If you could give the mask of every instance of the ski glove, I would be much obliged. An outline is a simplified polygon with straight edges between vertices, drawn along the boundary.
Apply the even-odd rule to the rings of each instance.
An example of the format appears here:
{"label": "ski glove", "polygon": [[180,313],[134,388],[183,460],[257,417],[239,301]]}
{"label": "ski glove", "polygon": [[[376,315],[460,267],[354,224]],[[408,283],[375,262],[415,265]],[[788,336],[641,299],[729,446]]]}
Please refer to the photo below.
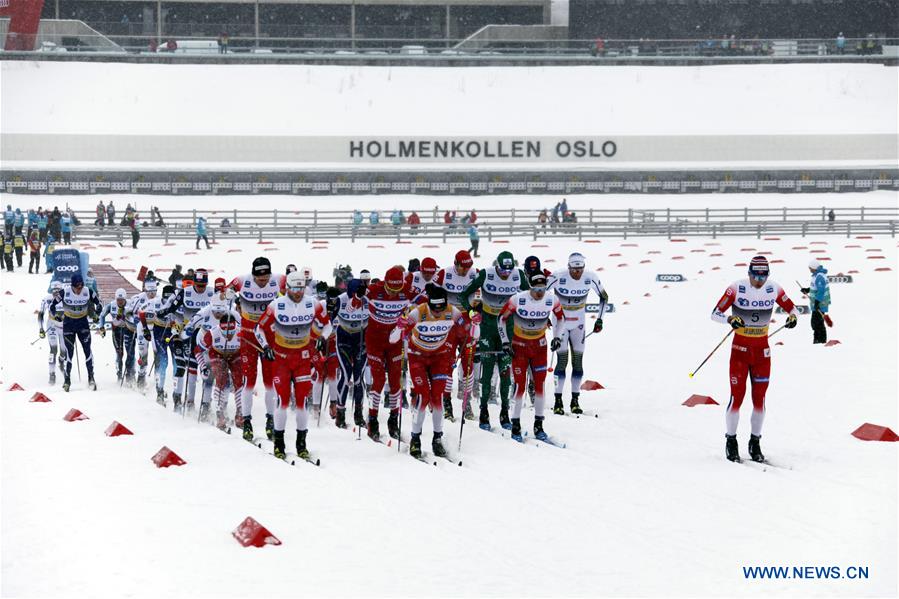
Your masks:
{"label": "ski glove", "polygon": [[816,311],[818,311],[820,306],[819,302],[815,300],[813,308]]}
{"label": "ski glove", "polygon": [[561,338],[556,337],[551,340],[550,347],[551,351],[555,352],[558,351],[561,346],[562,342]]}
{"label": "ski glove", "polygon": [[101,338],[105,338],[106,332],[105,327],[101,327],[98,331],[101,337]]}
{"label": "ski glove", "polygon": [[797,318],[794,314],[790,314],[786,319],[785,328],[791,329],[797,326]]}
{"label": "ski glove", "polygon": [[503,353],[508,356],[511,357],[515,354],[514,353],[511,343],[507,342],[506,342],[502,344],[501,348]]}
{"label": "ski glove", "polygon": [[205,366],[201,368],[200,372],[201,376],[205,379],[208,379],[210,374],[210,370],[208,366]]}
{"label": "ski glove", "polygon": [[744,328],[745,324],[743,320],[740,316],[731,316],[727,318],[727,322],[731,325],[733,329]]}
{"label": "ski glove", "polygon": [[593,331],[593,333],[598,333],[602,331],[603,329],[603,322],[602,318],[597,318],[597,319],[594,324]]}
{"label": "ski glove", "polygon": [[43,340],[46,336],[45,330],[41,328],[39,331],[39,337]]}
{"label": "ski glove", "polygon": [[262,357],[266,360],[270,361],[274,361],[275,360],[275,356],[274,352],[271,347],[265,347],[262,353]]}
{"label": "ski glove", "polygon": [[810,288],[808,287],[802,287],[804,288],[800,288],[801,293],[805,295],[808,295],[810,291]]}
{"label": "ski glove", "polygon": [[325,355],[327,351],[327,347],[328,343],[324,337],[319,337],[316,342],[316,349],[320,354]]}
{"label": "ski glove", "polygon": [[832,327],[833,326],[833,322],[829,315],[827,314],[823,314],[823,318],[825,322],[825,323],[828,327]]}

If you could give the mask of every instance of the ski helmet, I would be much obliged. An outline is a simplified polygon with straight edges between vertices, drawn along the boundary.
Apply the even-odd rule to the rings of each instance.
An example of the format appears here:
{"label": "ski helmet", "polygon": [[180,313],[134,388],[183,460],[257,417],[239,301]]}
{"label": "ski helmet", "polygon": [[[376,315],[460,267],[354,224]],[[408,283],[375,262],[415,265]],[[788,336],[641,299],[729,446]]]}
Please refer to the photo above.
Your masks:
{"label": "ski helmet", "polygon": [[219,297],[215,297],[210,304],[210,310],[214,315],[219,316],[228,312],[228,303]]}
{"label": "ski helmet", "polygon": [[547,284],[547,280],[545,275],[541,272],[536,272],[531,274],[529,278],[529,283],[532,288],[537,287],[541,287],[545,288]]}

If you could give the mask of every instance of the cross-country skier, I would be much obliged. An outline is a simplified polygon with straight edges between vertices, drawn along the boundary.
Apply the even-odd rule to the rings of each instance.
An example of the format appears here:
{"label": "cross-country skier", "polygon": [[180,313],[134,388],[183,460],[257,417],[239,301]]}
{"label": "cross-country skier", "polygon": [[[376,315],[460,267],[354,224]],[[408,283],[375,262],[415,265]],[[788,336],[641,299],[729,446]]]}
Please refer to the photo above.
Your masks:
{"label": "cross-country skier", "polygon": [[446,290],[434,284],[426,284],[427,303],[416,306],[398,320],[396,329],[390,335],[390,342],[398,344],[401,336],[408,336],[408,356],[410,373],[417,405],[412,427],[410,454],[415,457],[421,457],[421,430],[428,408],[432,410],[433,433],[432,448],[435,455],[442,457],[447,454],[441,440],[443,433],[443,416],[441,409],[445,386],[450,381],[456,346],[470,345],[476,342],[478,331],[476,325],[472,331],[458,309],[448,305]]}
{"label": "cross-country skier", "polygon": [[[438,272],[434,280],[435,284],[446,290],[448,304],[460,311],[466,323],[470,323],[469,312],[462,307],[461,295],[462,291],[475,280],[478,271],[473,266],[473,259],[467,250],[460,250],[455,256],[453,265]],[[471,402],[474,378],[474,364],[479,361],[478,355],[471,356],[475,352],[475,348],[467,345],[462,348],[461,365],[459,369],[458,397],[462,399],[468,396],[469,400],[464,406],[464,419],[474,419]],[[444,416],[453,419],[453,411],[451,389],[451,385],[447,385],[447,390],[444,395]]]}
{"label": "cross-country skier", "polygon": [[511,428],[508,412],[511,383],[511,357],[503,350],[498,328],[498,317],[509,298],[521,291],[530,287],[523,271],[516,268],[513,255],[507,251],[502,251],[491,267],[479,271],[476,278],[462,291],[460,299],[465,310],[472,310],[471,297],[478,288],[481,292],[481,309],[483,320],[480,327],[480,340],[476,351],[480,354],[481,371],[480,428],[490,430],[490,419],[487,407],[494,367],[499,368],[501,405],[500,416],[500,423],[503,428]]}
{"label": "cross-country skier", "polygon": [[[206,331],[212,330],[220,321],[225,314],[229,313],[233,316],[236,323],[240,323],[240,314],[233,302],[235,295],[232,289],[217,291],[211,302],[197,313],[187,325],[187,331],[193,331],[198,339]],[[207,421],[210,409],[210,404],[214,391],[213,387],[215,381],[211,366],[209,351],[198,343],[194,347],[194,353],[197,363],[197,369],[201,376],[203,389],[201,397],[198,419],[203,422]],[[235,393],[235,413],[239,415],[240,407],[239,396]],[[227,401],[220,408],[225,409]],[[240,381],[243,379],[241,365],[241,372]],[[226,299],[227,295],[231,296],[231,300]]]}
{"label": "cross-country skier", "polygon": [[[260,357],[258,351],[253,347],[256,343],[254,329],[271,301],[277,297],[279,292],[278,282],[272,276],[271,263],[266,257],[258,257],[253,261],[251,273],[235,278],[230,285],[239,295],[241,317],[241,335],[243,340],[251,342],[241,344],[241,355],[243,362],[244,383],[245,387],[241,397],[242,428],[247,429],[246,420],[250,418],[249,430],[252,431],[252,413],[253,395],[257,377],[257,367]],[[265,395],[266,416],[265,431],[269,440],[273,438],[274,426],[275,390],[273,384],[273,367],[271,361],[263,360],[261,369]]]}
{"label": "cross-country skier", "polygon": [[552,290],[561,303],[564,314],[564,326],[561,336],[562,344],[557,354],[557,361],[554,369],[555,389],[555,401],[553,412],[557,414],[565,414],[562,399],[570,348],[572,355],[571,396],[570,406],[572,413],[580,415],[583,411],[579,405],[579,394],[583,371],[583,358],[585,341],[586,303],[590,291],[594,291],[600,299],[599,315],[594,323],[593,332],[598,334],[603,328],[602,315],[609,297],[599,279],[593,272],[585,271],[586,261],[581,253],[572,253],[569,257],[567,270],[559,270],[548,278],[548,289]]}
{"label": "cross-country skier", "polygon": [[[512,415],[512,438],[522,441],[520,420],[528,374],[533,377],[535,388],[535,411],[534,434],[537,439],[546,440],[547,436],[543,429],[545,397],[545,379],[547,367],[546,329],[551,323],[552,331],[551,351],[558,351],[562,343],[561,335],[563,330],[564,314],[558,298],[552,293],[547,293],[547,278],[541,273],[534,273],[529,279],[530,289],[518,293],[509,299],[499,317],[499,332],[504,353],[512,355],[512,367],[515,379],[515,402]],[[511,319],[514,333],[510,339],[507,323]]]}
{"label": "cross-country skier", "polygon": [[414,272],[408,272],[406,276],[407,284],[417,293],[422,293],[428,283],[432,282],[438,270],[437,264],[434,258],[426,257],[420,262],[420,269]]}
{"label": "cross-country skier", "polygon": [[151,277],[143,282],[144,291],[132,297],[127,310],[131,313],[137,347],[137,362],[138,366],[137,387],[140,391],[144,389],[149,355],[149,347],[152,337],[149,327],[145,327],[140,316],[157,297],[157,281]]}
{"label": "cross-country skier", "polygon": [[354,402],[354,421],[357,426],[363,426],[365,422],[363,415],[364,393],[363,376],[367,361],[365,334],[370,315],[365,285],[358,279],[353,279],[348,283],[347,291],[338,297],[336,316],[329,314],[335,324],[337,351],[340,368],[338,379],[338,402],[336,424],[339,428],[346,428],[346,402],[351,388]]}
{"label": "cross-country skier", "polygon": [[[169,359],[170,345],[170,327],[180,319],[177,312],[169,314],[168,307],[176,289],[171,285],[165,285],[160,293],[151,298],[138,313],[141,335],[145,340],[150,341],[148,337],[152,338],[154,353],[154,369],[156,379],[155,383],[157,395],[156,402],[165,407],[165,393],[164,386]],[[148,291],[159,284],[155,280],[144,283]],[[173,354],[173,372],[175,367]]]}
{"label": "cross-country skier", "polygon": [[206,269],[201,268],[196,271],[193,284],[182,290],[182,299],[185,328],[183,336],[184,346],[187,353],[187,367],[186,388],[182,396],[185,401],[185,409],[187,413],[191,413],[195,407],[196,380],[198,372],[198,365],[195,352],[196,346],[196,330],[187,326],[197,314],[211,303],[216,294],[215,289],[208,286],[208,273]]}
{"label": "cross-country skier", "polygon": [[[40,338],[47,338],[50,349],[48,360],[49,370],[49,385],[55,385],[56,379],[57,353],[59,357],[59,368],[61,372],[65,372],[65,346],[63,342],[63,325],[64,313],[61,301],[63,296],[63,283],[56,281],[52,283],[51,292],[43,298],[38,314],[39,330]],[[55,312],[50,310],[50,306],[54,304],[54,300],[57,300]],[[47,317],[47,325],[45,330],[44,321],[45,313]]]}
{"label": "cross-country skier", "polygon": [[[736,436],[739,420],[739,412],[746,390],[747,376],[751,377],[751,393],[753,408],[751,419],[751,433],[748,447],[751,459],[760,462],[765,460],[760,447],[760,440],[765,411],[765,396],[769,384],[770,368],[770,349],[768,343],[768,326],[776,303],[788,313],[785,328],[794,328],[797,323],[797,311],[793,303],[779,284],[769,280],[769,264],[765,256],[757,256],[751,259],[748,271],[749,277],[732,283],[726,290],[712,312],[712,320],[728,324],[735,330],[730,361],[730,381],[731,395],[726,411],[726,458],[732,461],[740,461]],[[726,315],[727,309],[731,309],[731,316]]]}
{"label": "cross-country skier", "polygon": [[[324,388],[327,384],[330,407],[329,411],[332,418],[336,418],[338,405],[338,387],[337,380],[339,365],[337,350],[336,334],[332,325],[332,333],[327,339],[326,350],[322,353],[316,352],[313,359],[314,373],[312,392],[312,402],[314,410],[314,415],[318,420],[324,395]],[[332,323],[334,322],[337,312],[337,301],[341,292],[335,287],[328,287],[325,292],[325,298],[322,302]]]}
{"label": "cross-country skier", "polygon": [[[208,327],[202,327],[197,337],[200,350],[207,353],[209,360],[207,365],[204,360],[203,370],[210,370],[203,376],[208,379],[210,374],[214,380],[213,399],[216,404],[216,426],[223,431],[226,427],[225,409],[228,401],[226,389],[230,379],[234,392],[236,406],[241,404],[240,396],[243,390],[243,366],[240,354],[241,339],[238,333],[238,316],[225,308],[220,318],[212,318],[207,322]],[[205,404],[201,404],[201,409]]]}
{"label": "cross-country skier", "polygon": [[296,454],[305,460],[310,456],[306,446],[308,414],[305,403],[311,389],[311,361],[313,351],[325,352],[326,340],[330,335],[332,327],[323,305],[313,297],[309,297],[306,292],[307,281],[300,272],[288,274],[286,284],[287,294],[270,302],[254,330],[256,341],[262,349],[264,359],[274,364],[274,378],[278,399],[275,415],[273,440],[275,456],[284,459],[286,455],[284,433],[292,390],[296,404]]}
{"label": "cross-country skier", "polygon": [[386,379],[390,390],[390,414],[388,420],[388,434],[393,438],[399,438],[399,414],[402,396],[401,379],[403,352],[402,344],[398,342],[391,343],[389,337],[397,323],[397,319],[419,294],[414,291],[405,279],[402,268],[395,265],[386,272],[384,280],[370,285],[368,289],[368,301],[370,316],[366,330],[365,337],[368,364],[371,371],[372,381],[369,393],[368,435],[375,440],[379,440],[378,410]]}
{"label": "cross-country skier", "polygon": [[96,390],[90,334],[89,318],[95,322],[99,319],[98,313],[103,309],[95,293],[84,286],[83,277],[77,273],[72,275],[70,285],[64,289],[61,298],[55,298],[48,309],[50,313],[54,313],[61,304],[64,311],[63,328],[63,336],[66,349],[66,366],[63,389],[68,392],[71,385],[71,378],[72,356],[74,355],[76,338],[81,345],[85,355],[85,363],[88,375],[88,385],[92,390]]}
{"label": "cross-country skier", "polygon": [[130,321],[133,328],[133,314],[129,310],[127,293],[124,288],[118,288],[115,292],[114,299],[104,306],[100,314],[99,331],[101,338],[106,336],[107,316],[110,320],[113,344],[116,354],[116,366],[117,380],[120,385],[125,381],[132,383],[134,374],[134,362],[135,340],[134,330],[128,328],[126,324]]}

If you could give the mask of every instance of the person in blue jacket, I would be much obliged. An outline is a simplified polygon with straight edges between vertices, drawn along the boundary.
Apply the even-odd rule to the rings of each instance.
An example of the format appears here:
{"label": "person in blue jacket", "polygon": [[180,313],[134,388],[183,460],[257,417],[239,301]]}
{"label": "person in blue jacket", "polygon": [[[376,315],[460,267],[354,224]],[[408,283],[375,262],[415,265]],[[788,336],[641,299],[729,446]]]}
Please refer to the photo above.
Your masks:
{"label": "person in blue jacket", "polygon": [[211,248],[207,235],[207,223],[205,217],[198,217],[196,225],[196,249],[199,249],[199,244],[201,239],[205,242],[207,250]]}
{"label": "person in blue jacket", "polygon": [[6,210],[4,213],[4,236],[11,239],[13,235],[13,227],[15,218],[15,214],[11,206],[9,203]]}
{"label": "person in blue jacket", "polygon": [[54,272],[55,266],[55,260],[53,256],[55,249],[55,240],[52,235],[48,235],[44,251],[44,256],[46,268],[46,273],[50,273]]}
{"label": "person in blue jacket", "polygon": [[800,290],[809,297],[811,313],[811,326],[813,330],[813,344],[823,344],[827,342],[827,333],[825,324],[830,327],[832,323],[828,314],[831,301],[827,271],[818,261],[813,259],[808,266],[812,277],[809,286]]}
{"label": "person in blue jacket", "polygon": [[63,240],[65,245],[71,245],[72,227],[73,229],[72,218],[68,212],[63,212],[60,218],[60,229],[62,234]]}
{"label": "person in blue jacket", "polygon": [[15,233],[18,237],[18,235],[22,235],[24,225],[25,217],[19,208],[15,208],[14,221]]}

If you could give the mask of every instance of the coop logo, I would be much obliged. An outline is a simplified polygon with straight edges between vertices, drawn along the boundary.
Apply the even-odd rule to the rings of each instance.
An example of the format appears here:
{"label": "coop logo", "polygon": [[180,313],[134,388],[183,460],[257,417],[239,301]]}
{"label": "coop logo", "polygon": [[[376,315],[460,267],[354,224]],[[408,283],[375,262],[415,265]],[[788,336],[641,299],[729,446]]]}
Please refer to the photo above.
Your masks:
{"label": "coop logo", "polygon": [[76,265],[61,265],[56,267],[57,272],[76,272],[80,270],[80,267]]}
{"label": "coop logo", "polygon": [[686,280],[684,276],[680,274],[657,274],[656,279],[657,282],[682,282]]}
{"label": "coop logo", "polygon": [[[809,306],[805,305],[795,305],[796,311],[800,314],[809,314],[811,310]],[[786,313],[779,305],[776,309],[776,313]]]}
{"label": "coop logo", "polygon": [[853,277],[850,275],[828,275],[827,279],[829,283],[853,283]]}
{"label": "coop logo", "polygon": [[[600,309],[600,304],[596,303],[597,304],[587,304],[585,308],[587,313],[599,313]],[[607,303],[604,310],[604,314],[607,314],[615,312],[615,305],[612,303]]]}

